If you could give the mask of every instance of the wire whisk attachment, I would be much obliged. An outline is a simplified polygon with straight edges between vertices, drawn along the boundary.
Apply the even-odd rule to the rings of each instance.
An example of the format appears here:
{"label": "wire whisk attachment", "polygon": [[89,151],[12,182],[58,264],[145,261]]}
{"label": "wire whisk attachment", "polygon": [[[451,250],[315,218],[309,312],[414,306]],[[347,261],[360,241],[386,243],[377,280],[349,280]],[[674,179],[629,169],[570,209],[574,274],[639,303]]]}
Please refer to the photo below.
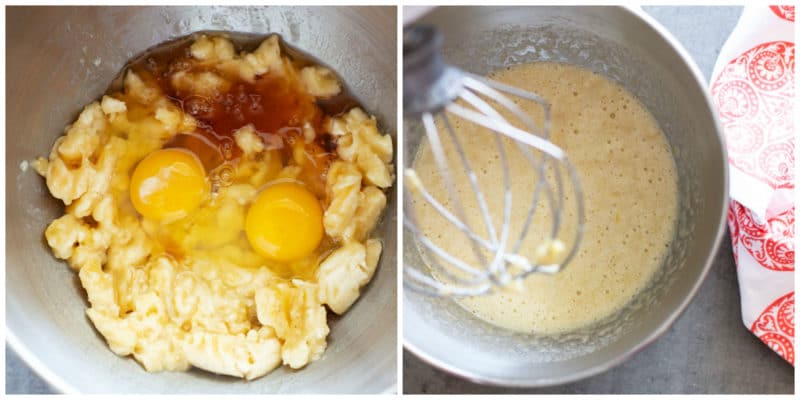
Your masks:
{"label": "wire whisk attachment", "polygon": [[[524,278],[533,273],[554,274],[562,270],[575,255],[582,239],[584,214],[583,196],[577,172],[562,149],[549,141],[551,118],[549,104],[539,95],[465,72],[444,62],[440,53],[443,36],[432,26],[411,25],[404,30],[404,69],[403,100],[405,117],[420,120],[443,187],[444,198],[435,196],[428,185],[438,182],[424,182],[413,168],[404,170],[404,226],[423,254],[424,262],[403,262],[404,287],[436,296],[475,296],[487,294],[501,288],[516,287]],[[454,126],[457,119],[489,130],[493,135],[502,175],[502,210],[490,210],[486,195]],[[444,221],[462,233],[466,239],[461,250],[446,249],[434,238],[426,236],[418,223],[415,209],[423,201]],[[532,184],[532,201],[514,201],[507,145],[511,144],[523,157],[537,178]],[[453,171],[465,174],[473,197],[471,211],[480,222],[477,227],[470,223],[464,201],[454,184]],[[536,102],[543,112],[543,123],[539,125],[515,103],[520,100]],[[576,224],[564,224],[564,208],[568,190],[574,200]],[[543,225],[535,223],[537,208],[547,207],[552,221]],[[514,207],[525,209],[524,216],[519,229],[511,230]],[[532,246],[525,238],[535,230],[545,239]],[[492,211],[500,211],[499,218],[493,218]]]}

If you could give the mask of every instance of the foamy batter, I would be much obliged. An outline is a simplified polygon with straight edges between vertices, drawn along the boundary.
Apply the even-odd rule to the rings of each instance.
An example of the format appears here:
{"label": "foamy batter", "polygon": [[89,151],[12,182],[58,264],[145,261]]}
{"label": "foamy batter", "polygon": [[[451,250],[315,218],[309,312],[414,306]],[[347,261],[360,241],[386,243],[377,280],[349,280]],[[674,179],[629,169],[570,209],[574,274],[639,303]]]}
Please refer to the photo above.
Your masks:
{"label": "foamy batter", "polygon": [[[487,296],[461,299],[461,305],[480,318],[507,329],[548,334],[568,331],[588,325],[616,312],[642,290],[659,267],[673,234],[676,216],[677,188],[675,166],[666,140],[653,117],[634,96],[619,85],[591,71],[564,64],[534,63],[519,65],[493,73],[489,78],[540,94],[551,104],[552,120],[551,140],[565,150],[578,169],[583,189],[586,214],[584,238],[576,256],[567,268],[553,276],[535,274],[525,280],[521,292],[504,291]],[[501,225],[503,205],[503,176],[493,135],[467,121],[451,120],[484,192],[496,227]],[[415,198],[418,224],[424,234],[450,253],[475,263],[467,237],[444,220],[426,203]],[[531,201],[536,175],[520,152],[506,143],[512,180],[512,237],[519,232]],[[446,204],[447,196],[429,147],[424,141],[413,165],[429,192]],[[455,188],[461,194],[469,223],[480,233],[485,227],[463,168],[453,168]],[[521,253],[535,260],[534,249],[548,229],[551,210],[541,203],[531,232],[525,240]],[[568,200],[566,205],[567,233],[575,230],[575,204]],[[542,109],[533,103],[518,101],[523,110],[541,121]],[[452,166],[460,165],[451,141],[445,140],[444,145]]]}

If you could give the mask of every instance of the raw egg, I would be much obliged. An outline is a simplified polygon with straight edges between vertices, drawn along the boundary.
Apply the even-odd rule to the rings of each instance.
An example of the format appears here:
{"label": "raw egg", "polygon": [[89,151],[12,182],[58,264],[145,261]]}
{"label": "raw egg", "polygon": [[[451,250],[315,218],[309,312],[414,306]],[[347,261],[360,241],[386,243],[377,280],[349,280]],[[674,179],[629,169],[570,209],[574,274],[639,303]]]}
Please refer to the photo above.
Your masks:
{"label": "raw egg", "polygon": [[144,158],[136,167],[131,178],[130,187],[130,196],[135,209],[146,218],[162,221],[172,221],[185,217],[199,206],[206,197],[209,190],[204,169],[199,159],[191,151],[175,148],[154,151]]}
{"label": "raw egg", "polygon": [[277,261],[286,262],[301,259],[312,253],[319,245],[323,237],[322,208],[318,199],[304,186],[298,183],[290,182],[281,182],[267,187],[260,193],[252,204],[246,217],[245,226],[246,235],[251,245],[257,252],[270,259]]}

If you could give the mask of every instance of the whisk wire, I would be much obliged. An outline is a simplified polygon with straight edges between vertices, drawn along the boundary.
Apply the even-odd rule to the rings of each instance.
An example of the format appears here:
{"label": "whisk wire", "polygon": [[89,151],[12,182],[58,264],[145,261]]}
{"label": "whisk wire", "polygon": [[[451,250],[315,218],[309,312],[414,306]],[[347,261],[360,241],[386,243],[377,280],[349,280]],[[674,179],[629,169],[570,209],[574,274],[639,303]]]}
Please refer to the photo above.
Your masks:
{"label": "whisk wire", "polygon": [[427,275],[414,268],[404,268],[404,285],[412,290],[429,295],[436,296],[448,296],[461,297],[482,295],[491,291],[492,285],[487,283],[473,287],[468,286],[446,285]]}
{"label": "whisk wire", "polygon": [[[449,164],[444,152],[440,138],[435,123],[432,113],[425,113],[423,116],[423,123],[428,133],[427,136],[431,149],[440,172],[448,194],[450,202],[458,218],[468,229],[468,231],[472,232],[465,217],[463,206],[458,195],[453,185],[452,175],[450,173]],[[482,265],[486,265],[486,260],[483,253],[478,245],[478,242],[473,235],[467,235],[471,240],[472,247],[478,261]]]}
{"label": "whisk wire", "polygon": [[483,193],[479,188],[476,174],[467,158],[462,145],[451,125],[450,120],[446,113],[442,113],[441,117],[451,140],[461,161],[463,167],[467,172],[470,185],[476,198],[480,212],[487,229],[490,239],[495,246],[498,242],[496,230],[493,222],[489,213],[488,206],[485,200]]}
{"label": "whisk wire", "polygon": [[[550,186],[544,184],[546,165],[546,159],[543,155],[537,157],[531,152],[529,147],[514,139],[515,145],[531,166],[538,173],[532,201],[529,203],[522,229],[512,249],[512,253],[517,253],[521,247],[531,226],[539,200],[541,188],[545,187],[548,204],[551,210],[561,210],[561,204],[554,206],[554,197]],[[549,130],[540,130],[531,117],[520,109],[517,104],[491,87],[488,80],[467,76],[464,80],[465,87],[482,93],[508,110],[529,129],[531,133],[545,138],[549,137]],[[480,111],[502,123],[509,123],[500,113],[485,102],[481,102]],[[555,239],[560,226],[560,219],[556,219],[551,226],[551,239]],[[541,97],[534,95],[533,100],[543,108],[547,114],[549,106]],[[560,176],[556,178],[560,185]]]}
{"label": "whisk wire", "polygon": [[[539,95],[515,87],[464,72],[465,76],[463,83],[466,87],[482,90],[485,95],[502,104],[527,125],[535,127],[531,119],[515,104],[496,91],[504,92],[515,96],[534,101],[542,107],[544,112],[544,120],[543,137],[548,139],[551,128],[550,105]],[[583,235],[583,222],[585,215],[584,205],[582,199],[583,195],[577,171],[562,150],[560,157],[541,149],[544,154],[550,156],[559,161],[567,171],[572,185],[575,198],[577,223],[575,237],[569,250],[561,263],[562,267],[568,265],[577,252]],[[551,239],[556,239],[560,230],[563,217],[565,196],[564,185],[560,169],[556,165],[553,169],[554,179],[556,183],[556,195],[554,196],[549,185],[547,186],[548,200],[553,216],[553,222],[551,230]],[[526,221],[521,239],[526,235],[530,224]],[[522,239],[514,246],[513,252],[517,252],[521,246]],[[521,279],[533,272],[539,272],[534,269],[520,276]]]}
{"label": "whisk wire", "polygon": [[[493,279],[497,279],[497,283],[506,284],[509,278],[505,262],[502,257],[510,234],[510,226],[511,210],[513,199],[511,189],[509,167],[502,135],[495,131],[494,136],[495,143],[499,153],[499,158],[503,171],[504,195],[503,222],[501,236],[495,256],[489,269]],[[461,93],[460,98],[481,113],[490,117],[502,120],[502,117],[487,103],[477,95],[469,90],[465,90]]]}
{"label": "whisk wire", "polygon": [[565,153],[557,146],[546,140],[515,127],[507,123],[499,123],[487,116],[454,103],[447,106],[447,110],[462,118],[492,130],[496,130],[515,140],[522,142],[543,152],[560,161],[566,157]]}
{"label": "whisk wire", "polygon": [[[486,79],[477,75],[464,72],[464,76],[470,79],[474,82],[480,82],[498,91],[502,92],[536,102],[543,108],[544,114],[543,127],[541,136],[548,139],[551,128],[550,104],[545,99],[539,95],[516,87],[492,80]],[[519,109],[520,114],[527,115],[520,110]]]}
{"label": "whisk wire", "polygon": [[[438,213],[452,224],[463,233],[470,237],[471,240],[477,241],[484,247],[489,250],[494,250],[495,245],[486,241],[471,230],[469,226],[465,224],[462,220],[454,215],[434,197],[430,193],[421,183],[410,183],[406,186],[412,186],[414,191],[417,191],[434,209]],[[418,179],[415,175],[411,175],[413,171],[406,171],[406,181],[408,182],[413,179]]]}
{"label": "whisk wire", "polygon": [[[485,270],[478,269],[470,265],[458,258],[453,256],[448,252],[444,250],[422,234],[419,229],[415,224],[406,221],[405,226],[415,234],[419,235],[418,237],[419,242],[431,251],[438,257],[451,264],[462,272],[476,276],[480,276],[485,274]],[[461,280],[462,278],[453,275],[448,277],[448,278]],[[449,272],[445,269],[442,271],[446,274]]]}
{"label": "whisk wire", "polygon": [[[518,88],[511,87],[486,79],[477,79],[473,77],[467,77],[464,82],[464,86],[481,89],[486,96],[498,102],[509,110],[529,128],[535,133],[538,129],[533,120],[512,101],[493,88],[493,84],[512,93],[520,94],[524,93],[528,96],[518,96],[534,101],[542,107],[545,114],[545,125],[548,125],[542,132],[543,138],[549,138],[549,106],[540,96],[523,91]],[[550,239],[556,239],[561,227],[564,205],[564,193],[563,182],[560,169],[556,167],[553,170],[554,180],[556,184],[557,194],[553,195],[551,186],[547,184],[547,201],[553,216],[553,222],[551,226]],[[537,168],[536,163],[528,147],[522,145],[519,141],[514,141],[533,168]],[[518,251],[531,224],[527,221],[513,252]],[[547,165],[546,158],[542,156],[541,164],[538,168],[540,173],[539,179],[544,178],[544,172]],[[533,216],[529,213],[526,219],[531,220]],[[508,122],[496,113],[495,114],[504,122]],[[538,198],[532,204],[537,204]]]}

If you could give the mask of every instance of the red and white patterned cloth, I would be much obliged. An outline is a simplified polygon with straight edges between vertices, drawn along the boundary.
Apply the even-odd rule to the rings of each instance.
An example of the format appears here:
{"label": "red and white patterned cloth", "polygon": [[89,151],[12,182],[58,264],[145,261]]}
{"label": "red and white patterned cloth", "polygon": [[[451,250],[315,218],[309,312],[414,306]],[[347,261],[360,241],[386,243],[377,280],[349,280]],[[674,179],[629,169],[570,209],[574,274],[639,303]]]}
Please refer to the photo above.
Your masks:
{"label": "red and white patterned cloth", "polygon": [[725,134],[729,160],[731,202],[728,217],[740,289],[744,324],[767,345],[794,365],[794,240],[795,232],[794,177],[795,168],[794,95],[795,81],[794,6],[760,6],[746,6],[738,24],[722,49],[712,75],[711,92]]}

